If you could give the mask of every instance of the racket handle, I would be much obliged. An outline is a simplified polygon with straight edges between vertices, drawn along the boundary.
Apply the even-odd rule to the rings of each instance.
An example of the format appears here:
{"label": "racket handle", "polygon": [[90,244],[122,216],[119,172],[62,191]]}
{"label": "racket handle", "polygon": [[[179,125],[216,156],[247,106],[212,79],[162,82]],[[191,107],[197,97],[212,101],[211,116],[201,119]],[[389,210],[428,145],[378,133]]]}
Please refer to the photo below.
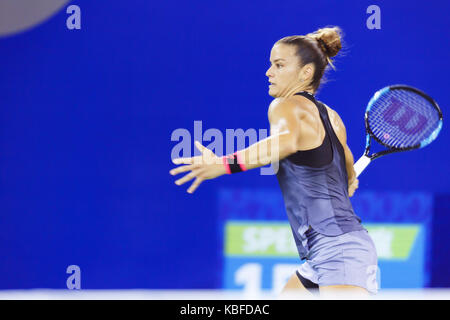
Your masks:
{"label": "racket handle", "polygon": [[354,165],[354,169],[356,173],[356,177],[358,177],[364,169],[368,166],[371,161],[371,159],[365,155],[363,155]]}

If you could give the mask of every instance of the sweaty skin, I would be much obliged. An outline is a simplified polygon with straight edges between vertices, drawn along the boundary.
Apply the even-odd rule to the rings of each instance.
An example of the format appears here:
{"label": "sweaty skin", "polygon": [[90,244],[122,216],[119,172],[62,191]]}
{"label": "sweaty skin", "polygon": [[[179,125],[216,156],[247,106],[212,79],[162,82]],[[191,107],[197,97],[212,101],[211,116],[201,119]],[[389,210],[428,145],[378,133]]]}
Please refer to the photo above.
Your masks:
{"label": "sweaty skin", "polygon": [[[302,96],[297,95],[289,98],[278,98],[273,101],[270,106],[268,115],[271,126],[271,135],[281,131],[288,131],[293,134],[295,141],[295,152],[299,150],[303,151],[313,149],[318,147],[322,144],[325,137],[325,131],[317,108],[314,103]],[[344,149],[349,186],[349,195],[352,196],[358,185],[355,172],[353,168],[354,160],[353,156],[347,144],[347,138],[345,126],[336,111],[326,106],[329,117],[335,133]]]}

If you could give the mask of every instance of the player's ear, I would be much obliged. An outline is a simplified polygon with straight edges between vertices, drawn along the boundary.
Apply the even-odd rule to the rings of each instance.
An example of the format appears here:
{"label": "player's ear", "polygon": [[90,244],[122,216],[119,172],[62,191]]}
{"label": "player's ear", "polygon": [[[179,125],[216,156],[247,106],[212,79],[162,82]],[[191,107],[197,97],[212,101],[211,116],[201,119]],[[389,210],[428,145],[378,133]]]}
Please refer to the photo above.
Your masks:
{"label": "player's ear", "polygon": [[312,79],[314,75],[315,68],[313,64],[311,63],[310,63],[303,66],[300,71],[300,80],[304,80],[302,81],[308,80],[312,80]]}

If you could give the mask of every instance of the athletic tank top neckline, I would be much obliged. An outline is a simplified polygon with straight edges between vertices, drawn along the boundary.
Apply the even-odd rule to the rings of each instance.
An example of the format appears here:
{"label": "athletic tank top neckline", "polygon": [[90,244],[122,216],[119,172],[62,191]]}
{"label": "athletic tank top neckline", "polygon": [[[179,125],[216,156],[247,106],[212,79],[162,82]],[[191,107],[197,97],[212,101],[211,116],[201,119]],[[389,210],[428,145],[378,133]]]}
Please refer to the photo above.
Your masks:
{"label": "athletic tank top neckline", "polygon": [[316,99],[314,95],[308,92],[304,91],[301,91],[294,94],[295,95],[300,95],[306,98],[311,101],[311,102],[316,103]]}
{"label": "athletic tank top neckline", "polygon": [[300,94],[305,93],[309,95],[314,97],[314,94],[311,93],[307,91],[300,91],[295,94]]}

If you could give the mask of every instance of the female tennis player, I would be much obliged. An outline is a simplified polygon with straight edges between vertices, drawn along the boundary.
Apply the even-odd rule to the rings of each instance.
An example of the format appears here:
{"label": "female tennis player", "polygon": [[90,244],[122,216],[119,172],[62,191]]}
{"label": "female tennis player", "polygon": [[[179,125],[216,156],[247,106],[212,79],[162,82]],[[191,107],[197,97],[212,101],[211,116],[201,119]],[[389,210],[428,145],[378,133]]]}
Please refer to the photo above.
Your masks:
{"label": "female tennis player", "polygon": [[193,193],[204,180],[216,178],[222,175],[240,172],[259,167],[278,161],[279,165],[277,176],[283,196],[287,213],[300,258],[305,261],[287,283],[282,293],[294,290],[306,290],[319,295],[336,292],[374,294],[377,290],[374,272],[377,265],[377,257],[375,247],[367,231],[361,224],[361,219],[355,215],[349,199],[359,185],[353,168],[354,159],[346,141],[346,130],[340,117],[336,112],[316,99],[315,96],[328,65],[333,67],[331,58],[337,55],[341,48],[341,28],[335,27],[320,29],[305,36],[290,36],[281,39],[274,44],[270,56],[271,65],[266,74],[270,83],[268,94],[274,98],[269,107],[268,116],[271,131],[269,137],[231,155],[219,157],[196,140],[195,145],[201,152],[201,156],[174,159],[173,164],[186,164],[170,170],[171,175],[191,171],[174,183],[181,185],[195,178],[187,192]]}

